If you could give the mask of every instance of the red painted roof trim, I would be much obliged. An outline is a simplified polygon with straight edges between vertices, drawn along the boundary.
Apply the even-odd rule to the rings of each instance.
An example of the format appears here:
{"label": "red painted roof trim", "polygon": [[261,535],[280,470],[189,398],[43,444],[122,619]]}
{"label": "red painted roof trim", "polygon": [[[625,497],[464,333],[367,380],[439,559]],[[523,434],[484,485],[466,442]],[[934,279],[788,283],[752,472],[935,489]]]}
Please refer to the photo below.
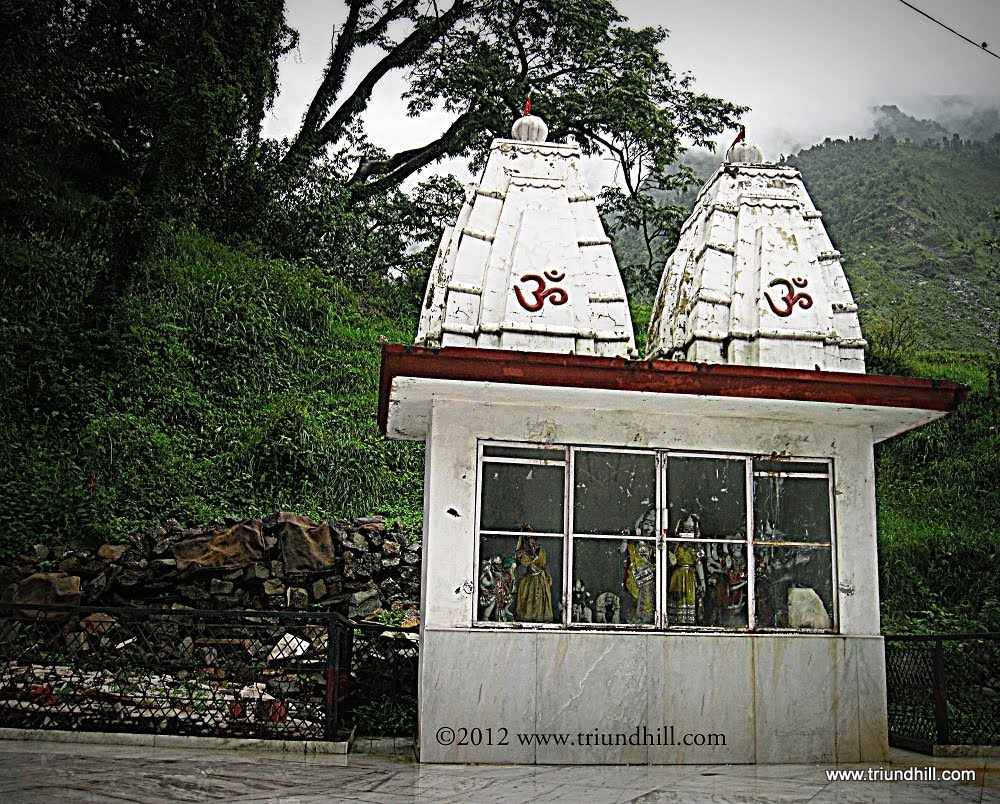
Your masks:
{"label": "red painted roof trim", "polygon": [[609,390],[806,401],[943,411],[954,411],[967,395],[968,387],[949,381],[906,377],[751,366],[663,361],[640,361],[582,355],[451,347],[432,349],[384,343],[382,350],[378,423],[385,434],[393,379],[402,377]]}

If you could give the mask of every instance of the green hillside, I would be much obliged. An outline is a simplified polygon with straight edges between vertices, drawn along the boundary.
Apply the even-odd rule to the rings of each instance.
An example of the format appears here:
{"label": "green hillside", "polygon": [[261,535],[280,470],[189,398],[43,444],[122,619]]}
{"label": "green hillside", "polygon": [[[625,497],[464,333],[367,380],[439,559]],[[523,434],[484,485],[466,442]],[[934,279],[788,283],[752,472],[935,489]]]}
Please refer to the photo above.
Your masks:
{"label": "green hillside", "polygon": [[994,258],[980,240],[989,231],[991,209],[1000,205],[1000,136],[989,142],[949,140],[918,144],[877,137],[872,139],[828,140],[786,160],[799,169],[816,205],[823,211],[825,224],[836,248],[843,253],[842,261],[864,322],[887,317],[900,308],[908,308],[920,325],[920,344],[929,349],[982,350],[990,345],[991,315],[1000,308],[1000,294],[986,272]]}

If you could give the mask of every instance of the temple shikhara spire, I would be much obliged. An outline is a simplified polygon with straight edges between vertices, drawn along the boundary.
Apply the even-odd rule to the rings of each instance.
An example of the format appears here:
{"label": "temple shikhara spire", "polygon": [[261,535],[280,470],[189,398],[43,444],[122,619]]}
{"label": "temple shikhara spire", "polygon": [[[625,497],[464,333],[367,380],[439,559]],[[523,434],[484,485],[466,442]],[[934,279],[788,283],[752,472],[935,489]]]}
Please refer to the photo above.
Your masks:
{"label": "temple shikhara spire", "polygon": [[665,266],[648,333],[648,358],[856,372],[864,372],[863,341],[855,304],[840,262],[840,253],[835,250],[796,168],[765,163],[760,149],[746,138],[743,127],[726,154],[726,161],[702,189],[690,216],[682,228],[678,244]]}
{"label": "temple shikhara spire", "polygon": [[581,153],[575,145],[547,142],[548,129],[542,118],[532,114],[530,97],[521,116],[513,125],[510,139],[494,140],[481,181],[469,187],[465,202],[455,226],[444,231],[428,285],[416,342],[420,346],[465,346],[620,357],[635,356],[633,329],[622,280],[593,196],[580,169]]}

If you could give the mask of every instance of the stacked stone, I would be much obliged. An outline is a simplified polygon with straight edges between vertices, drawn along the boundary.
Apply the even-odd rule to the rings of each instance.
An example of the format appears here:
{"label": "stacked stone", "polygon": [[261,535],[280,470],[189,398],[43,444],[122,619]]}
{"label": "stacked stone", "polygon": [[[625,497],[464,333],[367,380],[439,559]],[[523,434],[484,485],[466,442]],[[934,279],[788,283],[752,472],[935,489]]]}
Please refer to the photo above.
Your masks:
{"label": "stacked stone", "polygon": [[381,516],[344,520],[315,520],[282,511],[261,519],[220,518],[204,528],[184,528],[174,519],[131,537],[126,545],[102,545],[97,551],[69,550],[53,555],[44,547],[36,548],[36,555],[20,567],[20,581],[8,587],[3,598],[17,602],[145,607],[181,607],[230,610],[334,610],[355,619],[368,617],[380,608],[405,608],[419,600],[421,544],[407,544],[400,521],[390,524]]}

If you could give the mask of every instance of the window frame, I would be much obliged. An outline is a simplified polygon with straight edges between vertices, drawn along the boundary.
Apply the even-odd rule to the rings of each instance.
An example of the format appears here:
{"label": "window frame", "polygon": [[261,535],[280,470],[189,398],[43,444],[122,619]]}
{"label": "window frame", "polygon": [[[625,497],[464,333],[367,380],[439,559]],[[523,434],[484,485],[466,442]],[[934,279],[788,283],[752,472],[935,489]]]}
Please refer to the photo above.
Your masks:
{"label": "window frame", "polygon": [[[507,628],[539,630],[663,633],[711,633],[833,635],[840,634],[837,549],[837,519],[835,485],[836,462],[833,458],[801,455],[785,456],[648,447],[623,447],[583,444],[559,444],[479,439],[477,445],[474,529],[474,580],[472,628]],[[650,455],[654,458],[655,476],[656,536],[641,539],[655,542],[656,593],[653,623],[589,623],[572,621],[573,561],[577,540],[628,540],[628,535],[582,534],[574,531],[576,456],[578,452]],[[563,533],[535,533],[540,539],[562,538],[561,590],[552,590],[553,611],[561,611],[559,623],[479,621],[479,600],[483,537],[519,537],[532,531],[505,531],[483,530],[481,525],[484,466],[488,463],[558,466],[563,468]],[[671,624],[667,621],[667,594],[669,581],[668,546],[682,541],[706,544],[742,544],[746,555],[747,626],[718,626]],[[669,520],[668,466],[671,458],[734,460],[744,464],[746,534],[744,539],[709,538],[679,539],[668,534]],[[831,629],[812,629],[762,626],[756,622],[756,550],[760,546],[785,547],[804,547],[830,550]],[[830,528],[830,542],[757,541],[755,531],[755,478],[774,475],[779,477],[806,478],[826,481]],[[484,456],[485,447],[562,450],[563,460]],[[808,462],[825,466],[825,472],[793,472],[755,471],[756,461],[785,463]]]}

